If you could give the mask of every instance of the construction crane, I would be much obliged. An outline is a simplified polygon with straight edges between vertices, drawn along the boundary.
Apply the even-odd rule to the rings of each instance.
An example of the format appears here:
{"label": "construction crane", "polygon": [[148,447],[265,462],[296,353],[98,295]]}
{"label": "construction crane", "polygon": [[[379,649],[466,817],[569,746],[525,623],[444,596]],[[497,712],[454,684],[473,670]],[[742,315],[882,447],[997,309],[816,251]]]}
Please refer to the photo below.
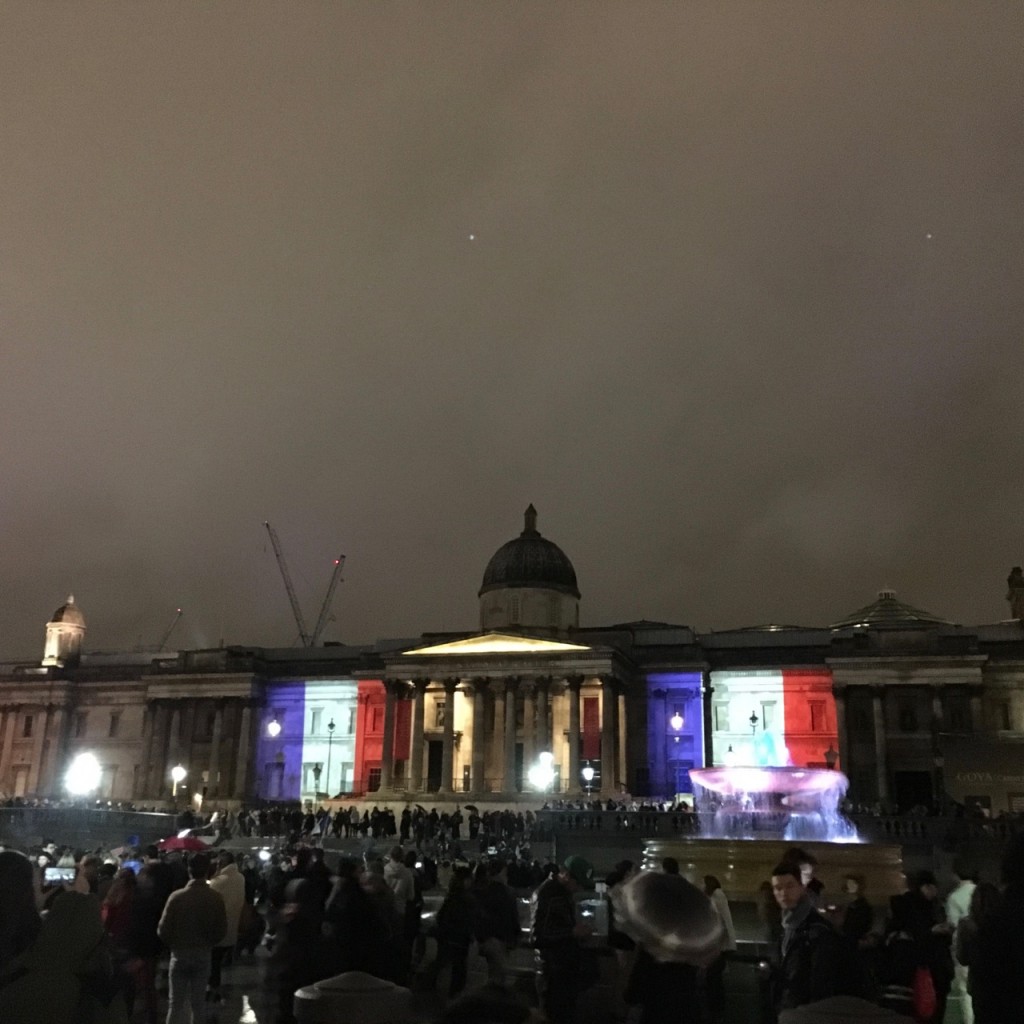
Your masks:
{"label": "construction crane", "polygon": [[174,616],[170,624],[164,633],[157,648],[157,652],[162,652],[166,646],[183,613],[182,607],[177,608]]}
{"label": "construction crane", "polygon": [[321,606],[318,618],[312,634],[307,631],[305,621],[290,575],[282,547],[276,531],[269,522],[265,520],[264,525],[269,535],[289,600],[303,647],[314,647],[318,642],[329,617],[331,605],[346,557],[342,555],[335,559],[332,573],[324,600]]}

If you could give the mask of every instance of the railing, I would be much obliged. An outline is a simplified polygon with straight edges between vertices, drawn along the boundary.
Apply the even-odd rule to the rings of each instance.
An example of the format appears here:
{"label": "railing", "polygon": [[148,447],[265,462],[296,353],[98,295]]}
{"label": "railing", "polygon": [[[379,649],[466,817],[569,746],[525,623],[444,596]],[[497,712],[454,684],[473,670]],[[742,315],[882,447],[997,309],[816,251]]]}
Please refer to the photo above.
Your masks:
{"label": "railing", "polygon": [[[878,816],[856,814],[849,816],[862,836],[869,841],[883,843],[947,845],[969,840],[991,840],[1002,843],[1024,827],[1024,822],[1013,819],[986,820],[948,817]],[[640,836],[692,836],[698,833],[697,815],[682,812],[647,810],[601,810],[554,809],[535,812],[538,830],[547,835],[584,832],[605,835],[621,835],[631,833]]]}
{"label": "railing", "polygon": [[165,837],[175,832],[175,815],[99,808],[6,806],[0,808],[0,838],[20,843],[52,840],[58,844],[91,846],[108,838],[120,845],[128,842],[131,837],[137,837],[143,845]]}

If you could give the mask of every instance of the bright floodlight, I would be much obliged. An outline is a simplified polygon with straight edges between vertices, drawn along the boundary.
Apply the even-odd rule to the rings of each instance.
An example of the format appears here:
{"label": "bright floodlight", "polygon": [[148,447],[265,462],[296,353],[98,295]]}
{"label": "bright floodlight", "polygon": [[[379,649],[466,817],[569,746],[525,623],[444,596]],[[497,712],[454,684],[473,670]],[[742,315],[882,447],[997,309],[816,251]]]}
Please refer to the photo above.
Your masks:
{"label": "bright floodlight", "polygon": [[677,710],[670,719],[670,724],[673,730],[677,732],[682,729],[684,722],[682,715]]}
{"label": "bright floodlight", "polygon": [[177,784],[183,781],[187,774],[187,770],[180,764],[173,767],[170,774],[173,782]]}
{"label": "bright floodlight", "polygon": [[102,770],[100,764],[94,754],[86,752],[77,755],[71,763],[66,773],[65,784],[67,790],[71,795],[84,796],[95,791],[100,786]]}
{"label": "bright floodlight", "polygon": [[275,717],[267,724],[267,733],[272,738],[276,738],[280,735],[282,727],[279,721]]}
{"label": "bright floodlight", "polygon": [[530,784],[537,790],[546,791],[554,781],[555,771],[553,766],[554,756],[551,752],[543,752],[538,755],[538,762],[530,768],[527,774]]}

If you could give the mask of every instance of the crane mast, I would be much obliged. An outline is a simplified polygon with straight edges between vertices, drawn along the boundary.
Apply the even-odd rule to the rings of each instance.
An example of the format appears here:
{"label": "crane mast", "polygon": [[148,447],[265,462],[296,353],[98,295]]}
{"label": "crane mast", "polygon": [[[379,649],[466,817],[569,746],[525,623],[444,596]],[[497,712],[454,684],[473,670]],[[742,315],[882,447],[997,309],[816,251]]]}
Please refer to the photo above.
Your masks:
{"label": "crane mast", "polygon": [[311,646],[315,646],[318,642],[328,619],[335,591],[340,580],[345,561],[345,555],[340,555],[334,562],[334,567],[326,594],[320,610],[319,616],[311,636]]}
{"label": "crane mast", "polygon": [[157,648],[157,652],[162,652],[164,649],[178,623],[184,611],[179,606],[170,624],[164,633]]}
{"label": "crane mast", "polygon": [[302,643],[304,647],[312,647],[312,641],[307,631],[301,609],[295,592],[282,548],[276,531],[269,522],[265,520],[264,525],[269,535],[289,600]]}

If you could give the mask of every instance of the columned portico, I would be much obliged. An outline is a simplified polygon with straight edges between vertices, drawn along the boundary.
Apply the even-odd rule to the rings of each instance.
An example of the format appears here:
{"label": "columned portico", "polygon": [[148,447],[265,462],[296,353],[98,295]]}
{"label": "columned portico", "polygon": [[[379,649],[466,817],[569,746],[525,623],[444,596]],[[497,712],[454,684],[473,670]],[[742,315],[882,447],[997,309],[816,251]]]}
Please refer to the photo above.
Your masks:
{"label": "columned portico", "polygon": [[504,725],[503,748],[503,776],[501,790],[507,794],[513,794],[517,790],[515,773],[516,761],[515,757],[517,728],[516,717],[516,694],[519,681],[516,676],[509,676],[504,678]]}
{"label": "columned portico", "polygon": [[393,791],[394,786],[394,754],[395,708],[399,693],[399,689],[402,685],[401,681],[394,679],[385,679],[384,683],[385,689],[385,704],[382,745],[380,790],[387,792]]}
{"label": "columned portico", "polygon": [[471,683],[472,703],[472,750],[471,773],[471,792],[477,795],[487,792],[485,772],[487,745],[484,734],[485,724],[485,706],[488,689],[488,680],[484,678],[476,678]]}
{"label": "columned portico", "polygon": [[601,681],[601,770],[602,796],[614,796],[616,792],[616,779],[617,761],[616,750],[617,726],[616,722],[618,704],[616,679],[612,676],[604,676]]}

